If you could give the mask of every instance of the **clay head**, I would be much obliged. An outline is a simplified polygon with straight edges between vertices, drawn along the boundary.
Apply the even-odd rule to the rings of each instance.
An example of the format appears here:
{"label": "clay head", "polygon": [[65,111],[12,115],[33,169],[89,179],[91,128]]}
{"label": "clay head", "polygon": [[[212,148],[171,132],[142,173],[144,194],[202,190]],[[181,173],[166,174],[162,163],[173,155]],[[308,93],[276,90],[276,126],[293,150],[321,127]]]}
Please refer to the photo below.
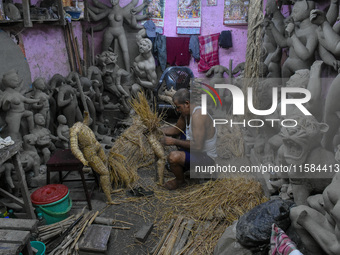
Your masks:
{"label": "clay head", "polygon": [[58,123],[66,125],[64,124],[67,124],[67,120],[65,116],[63,115],[59,115],[57,118]]}
{"label": "clay head", "polygon": [[45,124],[45,119],[43,115],[39,113],[38,113],[34,115],[34,120],[37,125],[44,126]]}
{"label": "clay head", "polygon": [[270,15],[277,11],[278,10],[280,10],[282,5],[282,1],[278,0],[268,0],[266,4],[265,10],[266,14],[266,15]]}
{"label": "clay head", "polygon": [[24,143],[31,145],[35,145],[37,140],[37,139],[36,135],[32,134],[28,134],[24,136],[23,135],[23,139]]}
{"label": "clay head", "polygon": [[314,9],[315,7],[315,2],[313,1],[309,1],[302,0],[295,2],[295,4],[294,4],[291,16],[295,22],[299,22],[309,18],[310,14],[310,11]]}
{"label": "clay head", "polygon": [[38,78],[33,82],[33,86],[35,89],[44,90],[45,90],[46,86],[45,82],[43,78],[40,77]]}
{"label": "clay head", "polygon": [[141,53],[146,53],[150,51],[151,51],[152,47],[152,43],[150,39],[146,38],[141,39],[138,43],[139,49],[140,54]]}
{"label": "clay head", "polygon": [[21,86],[23,82],[23,79],[20,78],[16,70],[10,70],[10,71],[4,74],[2,79],[2,83],[4,87],[6,87],[17,88]]}

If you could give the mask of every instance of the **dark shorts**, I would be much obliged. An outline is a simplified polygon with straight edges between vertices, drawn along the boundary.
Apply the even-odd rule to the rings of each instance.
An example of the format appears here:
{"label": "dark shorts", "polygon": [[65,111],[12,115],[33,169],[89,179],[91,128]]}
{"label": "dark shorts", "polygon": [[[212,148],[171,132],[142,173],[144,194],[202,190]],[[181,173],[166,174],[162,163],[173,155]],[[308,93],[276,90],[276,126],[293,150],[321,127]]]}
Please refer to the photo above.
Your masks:
{"label": "dark shorts", "polygon": [[192,168],[195,168],[195,166],[208,166],[215,165],[215,161],[204,152],[196,152],[184,151],[185,153],[185,164],[184,171],[186,171],[190,170],[190,166]]}

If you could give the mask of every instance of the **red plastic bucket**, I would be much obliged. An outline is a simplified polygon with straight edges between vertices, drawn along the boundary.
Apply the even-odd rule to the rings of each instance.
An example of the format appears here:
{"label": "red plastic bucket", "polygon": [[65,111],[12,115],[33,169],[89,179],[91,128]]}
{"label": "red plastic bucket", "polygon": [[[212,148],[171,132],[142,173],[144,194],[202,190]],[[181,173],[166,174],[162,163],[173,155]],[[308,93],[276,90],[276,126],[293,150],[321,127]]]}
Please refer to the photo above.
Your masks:
{"label": "red plastic bucket", "polygon": [[72,206],[72,202],[69,196],[69,192],[67,186],[60,184],[49,184],[38,189],[31,194],[31,200],[33,205],[36,209],[37,213],[42,213],[46,221],[46,224],[52,224],[63,220],[67,218],[69,212]]}

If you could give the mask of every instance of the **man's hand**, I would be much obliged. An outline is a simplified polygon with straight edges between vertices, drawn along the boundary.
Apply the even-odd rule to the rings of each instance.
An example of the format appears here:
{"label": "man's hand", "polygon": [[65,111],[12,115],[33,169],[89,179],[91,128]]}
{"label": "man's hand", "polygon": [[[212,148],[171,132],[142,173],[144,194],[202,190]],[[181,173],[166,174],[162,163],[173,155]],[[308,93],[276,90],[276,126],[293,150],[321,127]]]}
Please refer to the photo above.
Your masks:
{"label": "man's hand", "polygon": [[167,136],[165,136],[161,138],[160,141],[162,145],[170,146],[171,145],[175,145],[175,140],[177,139]]}

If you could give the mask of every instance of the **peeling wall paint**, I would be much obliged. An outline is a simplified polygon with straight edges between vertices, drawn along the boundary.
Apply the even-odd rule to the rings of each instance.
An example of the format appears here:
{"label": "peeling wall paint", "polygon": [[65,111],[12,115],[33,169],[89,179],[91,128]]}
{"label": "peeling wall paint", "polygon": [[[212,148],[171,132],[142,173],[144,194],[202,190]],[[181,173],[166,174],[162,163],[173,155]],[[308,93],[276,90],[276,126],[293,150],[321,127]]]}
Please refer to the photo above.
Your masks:
{"label": "peeling wall paint", "polygon": [[[70,70],[64,37],[64,32],[62,26],[55,26],[44,24],[34,24],[34,28],[27,28],[22,32],[24,45],[26,52],[26,56],[31,70],[32,80],[38,77],[44,77],[47,81],[56,73],[66,76]],[[202,22],[201,35],[206,35],[215,33],[219,33],[224,30],[232,30],[232,35],[233,47],[229,49],[220,48],[219,51],[220,64],[229,68],[229,60],[233,59],[233,67],[240,63],[245,61],[247,37],[247,26],[223,26],[223,19],[224,0],[218,0],[217,6],[207,6],[207,0],[202,0]],[[176,31],[177,0],[166,0],[166,6],[164,35],[173,37],[177,36]],[[71,23],[74,29],[75,37],[77,37],[81,56],[83,55],[82,52],[81,22],[77,21]],[[95,54],[100,53],[102,33],[95,33],[94,39],[95,43]],[[189,66],[193,71],[196,77],[205,77],[204,73],[198,73],[197,63],[192,58]],[[120,6],[124,6],[131,0],[121,0]]]}

